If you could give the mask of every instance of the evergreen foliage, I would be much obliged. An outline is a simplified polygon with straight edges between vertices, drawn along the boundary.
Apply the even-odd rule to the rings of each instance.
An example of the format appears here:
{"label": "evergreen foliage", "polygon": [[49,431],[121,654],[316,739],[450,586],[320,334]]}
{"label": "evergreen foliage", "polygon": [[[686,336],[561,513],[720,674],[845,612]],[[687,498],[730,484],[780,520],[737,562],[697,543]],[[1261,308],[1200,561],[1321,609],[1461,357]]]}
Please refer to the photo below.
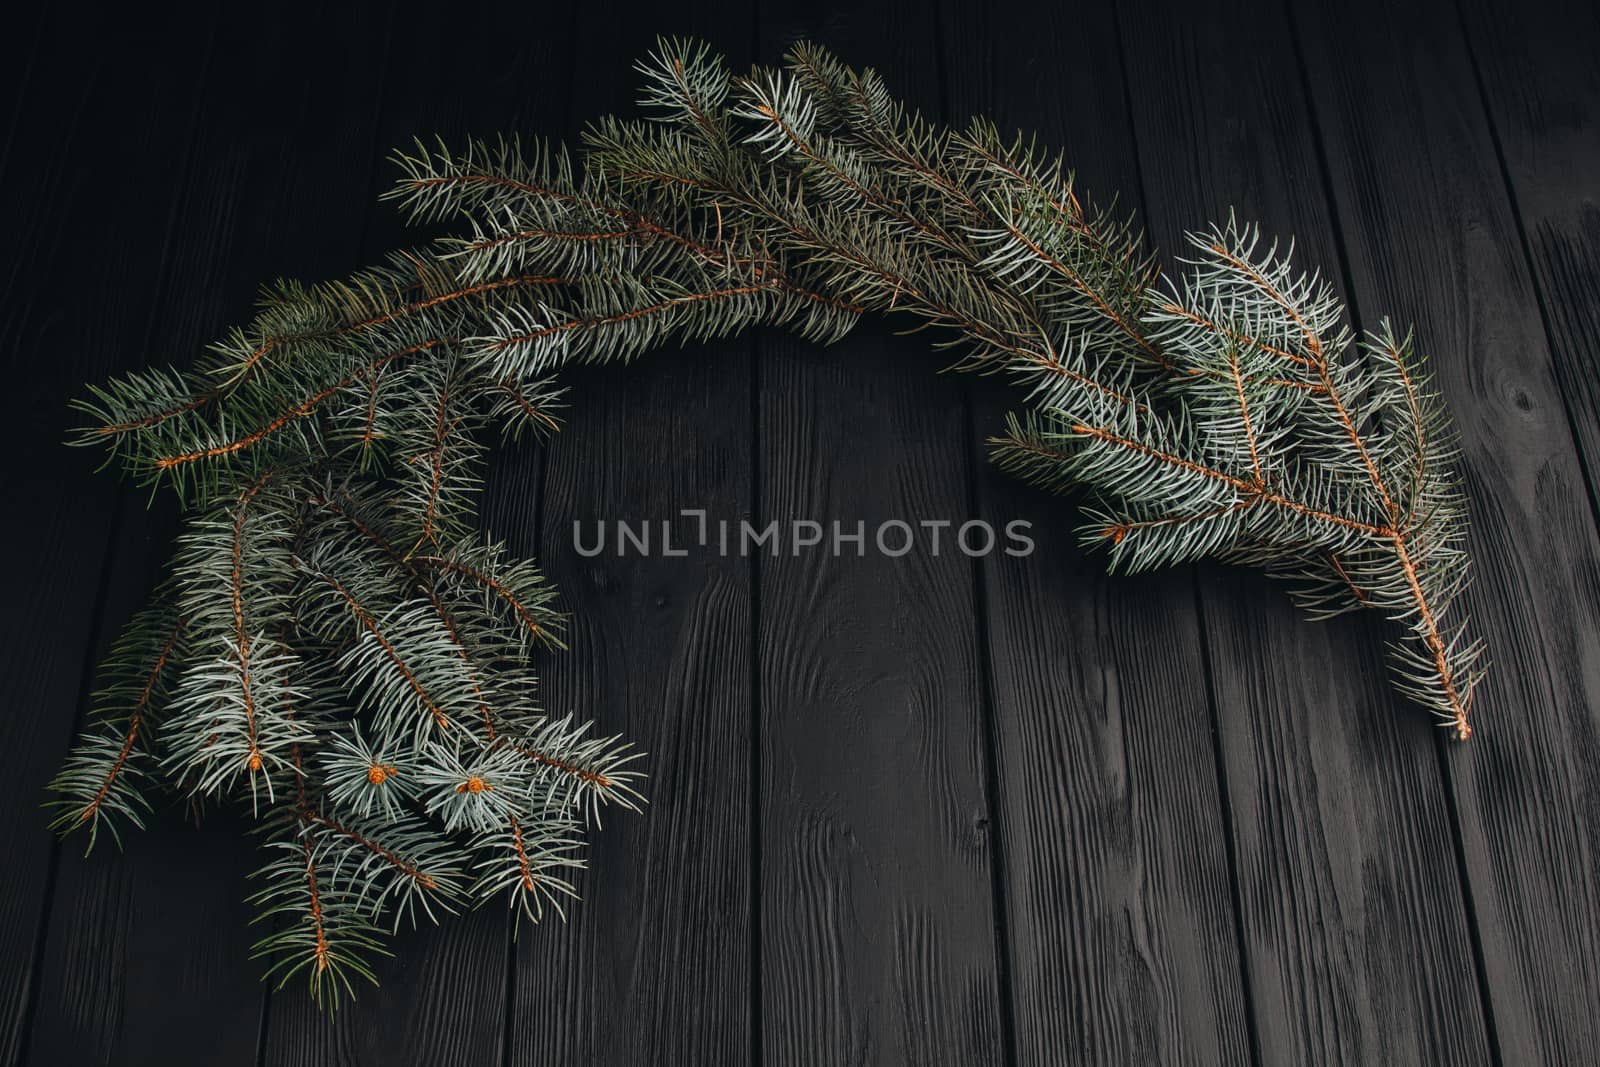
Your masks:
{"label": "evergreen foliage", "polygon": [[910,315],[963,370],[1008,375],[1025,389],[1026,407],[991,446],[1003,468],[1084,501],[1083,539],[1129,572],[1207,558],[1264,567],[1315,617],[1370,607],[1398,622],[1395,682],[1463,740],[1483,657],[1454,604],[1467,580],[1464,513],[1448,418],[1409,339],[1388,327],[1356,339],[1331,288],[1238,221],[1193,233],[1177,270],[1165,275],[1128,221],[1085,205],[1060,161],[979,121],[947,130],[906,111],[871,72],[855,72],[814,46],[797,46],[783,66],[736,77],[703,46],[667,41],[643,66],[650,120],[604,119],[589,130],[581,167],[559,147],[505,142],[405,152],[391,197],[419,223],[451,223],[456,233],[343,282],[270,288],[251,324],[226,336],[189,371],[142,371],[92,390],[80,442],[104,447],[141,484],[172,486],[192,509],[168,580],[112,652],[91,724],[55,783],[61,829],[139,826],[152,786],[246,805],[267,828],[257,905],[272,931],[258,946],[276,973],[305,973],[318,995],[347,992],[395,924],[505,895],[533,918],[567,898],[584,828],[605,804],[640,804],[629,749],[535,703],[534,657],[561,644],[551,591],[534,568],[476,532],[475,501],[490,431],[550,433],[562,398],[554,376],[570,362],[627,361],[660,346],[779,324],[820,342],[840,338],[865,311]]}

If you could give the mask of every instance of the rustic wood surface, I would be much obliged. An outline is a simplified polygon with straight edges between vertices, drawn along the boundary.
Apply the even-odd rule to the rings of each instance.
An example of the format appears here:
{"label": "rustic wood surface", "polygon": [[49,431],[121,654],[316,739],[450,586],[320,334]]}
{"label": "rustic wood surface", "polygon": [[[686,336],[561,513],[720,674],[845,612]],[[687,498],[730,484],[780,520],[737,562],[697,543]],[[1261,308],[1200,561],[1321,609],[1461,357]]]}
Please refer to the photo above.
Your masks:
{"label": "rustic wood surface", "polygon": [[[0,545],[13,564],[0,735],[0,1064],[535,1065],[539,1064],[1586,1063],[1600,1039],[1600,118],[1600,14],[1563,0],[1290,4],[1130,0],[1069,9],[986,3],[588,0],[416,15],[388,4],[91,17],[58,5],[14,20],[0,40],[0,212],[11,253],[0,286],[8,508]],[[1364,617],[1310,625],[1262,578],[1212,566],[1112,579],[1074,543],[1072,503],[1017,486],[984,463],[981,443],[1019,399],[1000,384],[944,377],[925,339],[869,325],[826,351],[775,331],[573,374],[569,426],[548,447],[503,447],[492,461],[484,522],[521,552],[539,556],[575,614],[570,646],[543,671],[544,699],[648,750],[650,806],[606,819],[567,921],[529,925],[491,908],[400,938],[376,988],[330,1021],[297,989],[261,985],[244,904],[253,845],[226,816],[196,828],[176,804],[119,852],[48,834],[42,792],[82,715],[93,666],[161,567],[176,518],[62,446],[81,384],[148,362],[182,361],[247,313],[257,285],[274,276],[333,277],[414,240],[376,200],[390,150],[415,136],[520,133],[570,139],[594,116],[631,108],[637,59],[659,33],[704,36],[741,67],[807,37],[880,70],[899,93],[946,122],[984,113],[1063,148],[1092,197],[1138,216],[1159,249],[1232,210],[1287,239],[1342,290],[1362,328],[1386,315],[1415,324],[1460,428],[1477,566],[1471,613],[1495,660],[1470,745],[1453,745],[1385,685],[1382,624]],[[677,519],[685,507],[731,521],[1030,520],[1034,556],[848,555],[580,557],[573,522]]]}

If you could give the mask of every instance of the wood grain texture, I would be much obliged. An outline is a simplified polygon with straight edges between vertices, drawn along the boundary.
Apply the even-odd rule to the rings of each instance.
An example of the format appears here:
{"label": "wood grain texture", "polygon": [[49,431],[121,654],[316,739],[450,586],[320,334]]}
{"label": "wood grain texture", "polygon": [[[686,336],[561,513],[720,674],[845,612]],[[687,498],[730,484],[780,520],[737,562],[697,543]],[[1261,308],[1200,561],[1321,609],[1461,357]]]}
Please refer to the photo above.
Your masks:
{"label": "wood grain texture", "polygon": [[[118,984],[115,952],[89,969],[50,983],[37,970],[48,926],[100,925],[107,914],[74,915],[74,900],[50,900],[60,849],[46,828],[44,786],[60,765],[86,696],[85,661],[94,647],[108,545],[117,532],[115,483],[92,475],[95,458],[60,444],[76,420],[64,404],[84,383],[143,363],[156,324],[154,311],[171,258],[169,243],[214,21],[163,16],[115,19],[95,33],[70,33],[71,15],[52,11],[31,60],[32,71],[9,133],[0,194],[10,255],[0,282],[0,356],[9,381],[1,437],[7,458],[8,509],[27,520],[6,523],[0,545],[15,565],[8,581],[7,609],[0,617],[0,646],[7,650],[7,713],[0,724],[0,794],[7,873],[0,886],[0,1062],[17,1063],[38,1033],[39,1015],[25,1019],[28,1008],[45,1009],[75,1025],[83,1063],[104,1052],[116,1006],[102,1004],[107,988]],[[183,61],[150,73],[134,57],[135,50],[167,47],[181,51]],[[126,86],[137,79],[144,91],[131,101]],[[120,161],[114,174],[103,166],[107,157]]]}
{"label": "wood grain texture", "polygon": [[[760,559],[762,1060],[767,1063],[998,1063],[1002,1055],[1000,983],[990,869],[989,812],[984,785],[984,728],[971,562],[946,540],[937,556],[924,530],[915,550],[893,559],[869,544],[864,558],[816,549]],[[922,339],[891,338],[882,323],[872,323],[825,353],[781,335],[762,338],[760,387],[761,521],[864,522],[869,540],[881,521],[965,520],[969,441],[960,384],[933,374],[941,364]],[[813,38],[873,66],[919,107],[937,108],[936,37],[922,7],[878,11],[852,4],[821,20],[809,5],[773,1],[761,7],[761,52],[771,62],[795,38]]]}
{"label": "wood grain texture", "polygon": [[[1381,619],[1363,616],[1311,624],[1266,579],[1208,567],[1202,571],[1202,596],[1237,859],[1241,907],[1259,1050],[1263,1062],[1349,1062],[1369,1059],[1485,1061],[1488,1050],[1448,812],[1427,716],[1392,695],[1385,673]],[[1183,232],[1235,212],[1276,238],[1293,239],[1298,265],[1337,281],[1341,263],[1288,24],[1277,5],[1215,3],[1172,8],[1146,2],[1121,10],[1129,72],[1163,70],[1163,79],[1131,77],[1130,94],[1150,209],[1151,236],[1169,263],[1180,252]],[[1239,62],[1238,41],[1250,40],[1250,62]]]}
{"label": "wood grain texture", "polygon": [[[1030,558],[991,557],[984,561],[995,687],[1001,833],[1019,1062],[1242,1062],[1251,1052],[1232,894],[1225,813],[1221,802],[1191,573],[1187,570],[1142,579],[1106,578],[1102,562],[1076,545],[1077,503],[1020,486],[985,464],[980,484],[983,515],[996,524],[1023,517],[1032,522],[1038,547]],[[946,17],[951,116],[984,114],[1063,150],[1089,203],[1138,207],[1139,180],[1124,95],[1116,30],[1108,7],[1025,20],[988,8],[958,7]],[[976,393],[981,435],[1001,432],[1003,412],[1021,401],[1014,391],[985,387]],[[1064,66],[1055,61],[1069,49],[1080,61]]]}
{"label": "wood grain texture", "polygon": [[1469,0],[1462,7],[1468,42],[1512,193],[1543,311],[1558,378],[1594,497],[1596,472],[1600,472],[1600,242],[1600,132],[1595,122],[1600,106],[1600,12],[1594,5],[1554,0],[1518,5],[1513,16],[1501,5]]}
{"label": "wood grain texture", "polygon": [[1520,242],[1465,47],[1446,11],[1417,11],[1360,3],[1303,14],[1300,32],[1358,299],[1371,317],[1380,309],[1415,323],[1460,430],[1474,526],[1470,546],[1478,580],[1466,606],[1489,641],[1494,667],[1477,700],[1480,728],[1469,746],[1449,746],[1443,757],[1459,813],[1464,858],[1487,979],[1493,1026],[1503,1062],[1577,1062],[1589,1056],[1600,1024],[1600,867],[1600,831],[1593,817],[1600,788],[1600,576],[1600,549]]}
{"label": "wood grain texture", "polygon": [[[750,895],[751,614],[749,561],[692,546],[699,524],[679,511],[704,508],[710,521],[744,519],[752,504],[750,342],[736,341],[646,355],[633,366],[573,370],[567,424],[548,447],[541,559],[574,617],[567,651],[551,657],[544,674],[547,707],[594,721],[602,734],[622,734],[646,753],[648,807],[641,814],[611,811],[593,837],[568,923],[548,922],[519,931],[508,1062],[527,1065],[577,1062],[730,1064],[747,1062],[750,1046]],[[603,0],[578,6],[567,43],[570,86],[571,133],[608,112],[634,114],[640,79],[633,67],[664,33],[702,32],[739,67],[748,64],[752,14],[747,4],[717,0],[649,12]],[[583,523],[585,544],[619,520],[651,526],[651,554],[618,554],[615,538],[603,554],[587,559],[575,551],[574,523]],[[671,521],[673,542],[688,556],[664,556],[661,523]],[[521,539],[536,529],[527,508],[513,528]]]}
{"label": "wood grain texture", "polygon": [[[982,738],[969,563],[946,546],[940,558],[922,549],[903,557],[763,557],[761,587],[763,1053],[767,1063],[999,1062],[1000,1019],[987,837],[990,818],[982,783]],[[965,503],[959,485],[934,474],[965,462],[963,412],[956,387],[931,378],[926,352],[872,332],[822,355],[777,337],[762,341],[763,520],[865,521],[869,538],[880,522],[962,515]]]}
{"label": "wood grain texture", "polygon": [[[573,373],[575,408],[550,452],[544,559],[574,612],[566,650],[544,672],[546,706],[594,719],[598,731],[623,734],[647,753],[649,806],[642,813],[610,812],[588,847],[589,869],[576,880],[582,897],[565,923],[550,921],[519,933],[510,1062],[522,1064],[615,1060],[655,1063],[739,1063],[747,1058],[749,1041],[749,596],[747,562],[692,552],[687,558],[616,556],[614,539],[605,554],[584,560],[573,549],[573,523],[583,522],[585,543],[592,544],[597,523],[651,523],[651,543],[659,552],[661,523],[692,507],[735,521],[749,508],[749,424],[725,416],[734,403],[748,407],[748,357],[739,347],[658,355],[614,382],[614,368]],[[675,519],[673,543],[684,547],[696,533],[695,521]]]}

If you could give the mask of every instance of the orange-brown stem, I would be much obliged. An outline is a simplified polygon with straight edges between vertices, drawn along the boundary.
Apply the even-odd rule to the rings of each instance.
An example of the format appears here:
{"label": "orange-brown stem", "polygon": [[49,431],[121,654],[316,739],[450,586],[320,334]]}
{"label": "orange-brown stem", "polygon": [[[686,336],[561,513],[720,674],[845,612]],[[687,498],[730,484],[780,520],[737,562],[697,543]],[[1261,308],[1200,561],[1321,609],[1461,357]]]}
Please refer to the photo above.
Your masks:
{"label": "orange-brown stem", "polygon": [[424,706],[440,729],[447,729],[450,725],[449,716],[427,691],[367,610],[338,580],[325,574],[320,577],[342,597],[359,623],[375,640],[411,690]]}
{"label": "orange-brown stem", "polygon": [[136,742],[143,721],[143,717],[161,675],[168,663],[185,627],[184,621],[180,619],[162,648],[145,680],[139,698],[130,714],[123,743],[113,764],[95,795],[80,815],[80,822],[87,822],[97,814],[114,783],[123,770]]}

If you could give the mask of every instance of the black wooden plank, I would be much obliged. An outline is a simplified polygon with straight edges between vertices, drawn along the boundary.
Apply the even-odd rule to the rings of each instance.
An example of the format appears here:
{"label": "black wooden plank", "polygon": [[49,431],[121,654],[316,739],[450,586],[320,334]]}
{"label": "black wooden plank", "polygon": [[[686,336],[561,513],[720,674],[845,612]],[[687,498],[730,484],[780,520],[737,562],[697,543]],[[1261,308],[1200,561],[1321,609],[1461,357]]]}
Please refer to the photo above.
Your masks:
{"label": "black wooden plank", "polygon": [[[763,1052],[768,1062],[917,1062],[944,1053],[962,1062],[1000,1062],[999,996],[986,829],[990,820],[982,779],[982,724],[970,565],[923,550],[904,557],[763,558],[761,573],[762,842],[761,871]],[[957,386],[932,379],[926,346],[892,340],[874,330],[825,354],[777,337],[762,342],[763,521],[865,521],[869,538],[881,522],[961,517],[966,509],[961,486],[943,475],[966,462],[964,414]]]}
{"label": "black wooden plank", "polygon": [[1593,492],[1596,475],[1600,470],[1600,296],[1600,198],[1595,189],[1600,168],[1600,64],[1600,11],[1592,5],[1553,0],[1519,5],[1514,12],[1476,0],[1465,0],[1462,7],[1468,40],[1505,175],[1511,187],[1521,235],[1537,284],[1557,375]]}
{"label": "black wooden plank", "polygon": [[[622,734],[646,752],[648,807],[641,813],[614,812],[595,833],[570,918],[519,932],[508,1061],[517,1064],[581,1062],[718,1064],[745,1062],[750,1049],[750,563],[691,546],[687,558],[661,555],[660,524],[671,519],[677,545],[691,544],[699,523],[678,516],[681,509],[705,509],[711,522],[744,518],[751,507],[750,346],[745,340],[646,355],[635,365],[573,371],[567,425],[549,446],[542,559],[573,616],[568,651],[552,657],[544,675],[547,707],[594,720],[598,731]],[[566,42],[573,69],[570,85],[573,130],[608,112],[634,113],[640,78],[632,68],[662,35],[698,34],[725,53],[736,68],[748,65],[752,12],[738,0],[712,0],[652,11],[602,0],[581,5]],[[593,544],[597,523],[650,522],[652,555],[607,553],[586,559],[574,549],[574,523],[583,523],[585,544]]]}
{"label": "black wooden plank", "polygon": [[[89,381],[141,363],[151,334],[181,177],[187,165],[200,79],[208,49],[211,19],[159,14],[117,15],[88,31],[57,10],[39,36],[26,96],[12,130],[0,196],[11,253],[0,291],[0,345],[9,387],[1,439],[8,457],[8,507],[25,521],[7,523],[0,545],[15,562],[0,637],[6,655],[7,701],[16,710],[0,727],[0,811],[5,811],[3,849],[10,867],[0,889],[0,958],[4,958],[0,1060],[17,1063],[29,1038],[28,1007],[61,998],[86,1016],[86,1030],[99,1029],[102,1010],[94,995],[112,969],[103,962],[68,990],[41,988],[37,971],[46,921],[69,921],[49,901],[58,850],[45,827],[43,787],[58,766],[78,718],[117,499],[112,482],[91,476],[95,458],[60,446],[72,423],[65,402]],[[144,58],[161,41],[184,52],[184,63],[148,71]]]}
{"label": "black wooden plank", "polygon": [[[1203,603],[1213,661],[1221,747],[1234,824],[1248,967],[1262,1061],[1370,1058],[1484,1060],[1488,1054],[1466,915],[1452,845],[1448,800],[1440,785],[1430,721],[1391,693],[1385,673],[1379,621],[1362,615],[1320,625],[1308,622],[1263,578],[1209,568],[1202,577]],[[1128,70],[1165,70],[1163,80],[1129,78],[1156,242],[1174,252],[1185,229],[1225,219],[1230,209],[1294,244],[1299,265],[1338,280],[1339,250],[1319,171],[1316,143],[1286,20],[1274,4],[1217,4],[1173,10],[1144,3],[1124,11]],[[1251,62],[1239,62],[1239,41],[1250,41]],[[1362,116],[1369,125],[1386,121],[1382,108]]]}
{"label": "black wooden plank", "polygon": [[[814,549],[759,559],[762,1057],[769,1063],[1001,1063],[1003,1026],[984,772],[985,733],[972,564],[946,540],[936,555],[926,529],[906,556],[886,557],[872,542],[880,522],[966,519],[970,439],[960,383],[934,373],[942,364],[923,338],[894,338],[882,323],[871,323],[826,353],[783,336],[762,337],[759,386],[760,522],[866,523],[866,557]],[[807,4],[773,0],[760,6],[762,58],[771,62],[795,38],[814,38],[856,64],[873,66],[919,107],[938,111],[937,30],[923,5],[842,5],[825,12]]]}
{"label": "black wooden plank", "polygon": [[[751,453],[747,420],[727,416],[748,409],[748,360],[740,346],[716,346],[656,355],[634,369],[573,372],[573,405],[564,431],[550,449],[544,558],[573,612],[568,649],[545,670],[545,701],[552,710],[594,719],[597,730],[625,735],[647,752],[649,807],[640,815],[614,811],[591,837],[588,869],[576,880],[583,899],[571,905],[568,919],[522,929],[518,938],[510,1062],[524,1064],[587,1061],[742,1063],[749,1048],[749,567],[736,557],[618,557],[610,534],[607,553],[585,560],[573,550],[573,523],[583,522],[585,544],[594,544],[597,523],[649,521],[653,547],[659,552],[661,522],[690,507],[736,522],[748,509]],[[672,536],[680,547],[696,535],[696,521],[677,519]]]}
{"label": "black wooden plank", "polygon": [[[997,526],[1018,517],[1032,521],[1038,548],[1030,558],[992,557],[984,560],[996,694],[997,776],[1019,1062],[1241,1062],[1249,1056],[1249,1034],[1233,904],[1226,821],[1219,793],[1201,642],[1190,571],[1139,579],[1105,578],[1101,562],[1075,545],[1076,502],[1030,490],[987,467],[981,482],[982,515]],[[1063,148],[1088,203],[1137,207],[1140,183],[1124,96],[1116,31],[1109,7],[1063,9],[1024,21],[987,7],[957,5],[945,18],[951,117],[984,114]],[[1012,389],[984,388],[976,399],[981,435],[1000,433],[1002,415],[1022,400]]]}
{"label": "black wooden plank", "polygon": [[1600,549],[1526,261],[1459,25],[1449,11],[1360,2],[1304,12],[1297,20],[1358,300],[1416,323],[1460,430],[1474,523],[1471,545],[1478,580],[1468,606],[1489,642],[1495,666],[1477,701],[1479,730],[1468,746],[1448,746],[1442,757],[1455,798],[1493,1025],[1503,1062],[1578,1062],[1590,1057],[1600,1033],[1600,869],[1600,824],[1593,818],[1600,783]]}

